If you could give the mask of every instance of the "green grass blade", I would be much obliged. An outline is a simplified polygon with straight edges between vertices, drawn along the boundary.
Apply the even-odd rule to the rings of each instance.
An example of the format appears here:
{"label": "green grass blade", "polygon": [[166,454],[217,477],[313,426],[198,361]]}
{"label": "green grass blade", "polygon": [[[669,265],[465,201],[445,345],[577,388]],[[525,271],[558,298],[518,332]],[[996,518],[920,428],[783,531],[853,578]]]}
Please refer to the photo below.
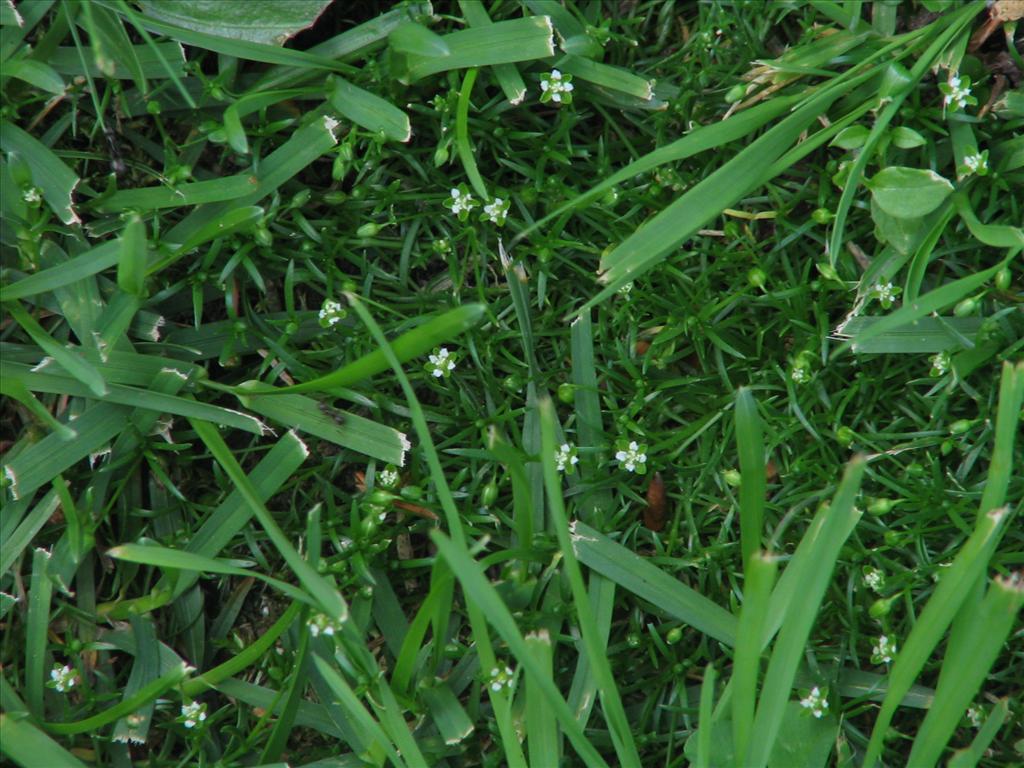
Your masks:
{"label": "green grass blade", "polygon": [[299,32],[312,26],[330,4],[331,0],[292,0],[284,4],[276,0],[249,0],[245,4],[223,3],[197,3],[193,2],[141,0],[140,7],[146,16],[183,28],[213,35],[223,38],[280,46]]}
{"label": "green grass blade", "polygon": [[327,408],[316,400],[297,394],[275,395],[254,394],[250,395],[239,395],[239,400],[246,408],[278,423],[321,438],[348,449],[399,466],[404,466],[409,443],[405,434],[355,414]]}
{"label": "green grass blade", "polygon": [[697,757],[695,761],[696,768],[710,768],[713,756],[712,751],[712,740],[715,680],[716,674],[714,666],[709,663],[705,668],[700,692],[699,711],[699,721],[700,727],[697,733]]}
{"label": "green grass blade", "polygon": [[949,674],[939,681],[934,701],[918,731],[908,761],[908,765],[931,766],[937,764],[946,745],[956,729],[962,716],[984,682],[1003,647],[1024,601],[1024,586],[1019,577],[1004,578],[996,577],[991,584],[983,601],[962,618],[966,624],[962,632],[951,639],[943,664],[942,671]]}
{"label": "green grass blade", "polygon": [[0,301],[7,302],[52,291],[57,288],[75,283],[85,278],[99,273],[117,264],[122,256],[119,242],[108,242],[93,248],[60,264],[47,268],[0,288]]}
{"label": "green grass blade", "polygon": [[471,68],[464,74],[456,109],[456,132],[455,141],[458,155],[468,178],[475,192],[485,201],[490,200],[486,185],[478,170],[470,140],[468,126],[468,118],[471,94],[478,72],[477,68]]}
{"label": "green grass blade", "polygon": [[[844,323],[841,337],[853,339],[858,353],[867,354],[933,354],[938,352],[964,349],[963,339],[974,339],[982,325],[982,318],[936,317],[921,317],[911,322],[893,327],[886,317],[857,316]],[[884,322],[889,328],[880,334],[875,333],[871,327]]]}
{"label": "green grass blade", "polygon": [[[184,50],[180,44],[171,41],[133,46],[133,54],[141,69],[141,76],[150,80],[180,79],[186,75]],[[94,78],[102,78],[106,77],[91,57],[83,61],[76,47],[59,47],[50,56],[47,63],[56,71],[64,75],[79,76],[86,74]],[[116,67],[113,75],[114,79],[130,79],[134,75],[125,67]]]}
{"label": "green grass blade", "polygon": [[98,200],[94,205],[96,211],[106,213],[114,213],[130,209],[142,212],[233,200],[256,192],[258,188],[258,178],[248,173],[180,185],[173,187],[146,187],[121,190]]}
{"label": "green grass blade", "polygon": [[730,646],[735,645],[737,626],[736,617],[638,555],[581,522],[575,521],[572,526],[573,551],[582,563],[671,616],[687,623],[702,632]]}
{"label": "green grass blade", "polygon": [[18,715],[7,712],[0,715],[0,730],[5,755],[23,768],[36,768],[40,766],[51,766],[63,768],[88,768],[85,764],[32,724]]}
{"label": "green grass blade", "polygon": [[329,100],[331,105],[339,114],[360,126],[374,133],[382,132],[389,140],[407,142],[413,137],[408,115],[388,101],[382,98],[351,84],[339,77],[335,77]]}
{"label": "green grass blade", "polygon": [[977,217],[967,197],[962,193],[957,193],[953,199],[958,213],[974,237],[986,245],[994,247],[1013,249],[1019,252],[1024,246],[1024,228],[1002,225],[985,225]]}
{"label": "green grass blade", "polygon": [[306,593],[290,584],[268,576],[248,567],[256,564],[250,561],[230,560],[221,560],[182,550],[173,549],[149,543],[139,544],[128,543],[115,546],[108,550],[108,555],[114,559],[141,564],[172,571],[191,571],[199,574],[206,573],[215,573],[238,576],[244,578],[256,578],[272,586],[293,599],[311,605],[317,605]]}
{"label": "green grass blade", "polygon": [[[555,713],[541,691],[537,690],[536,685],[532,680],[527,680],[525,686],[526,729],[529,764],[535,766],[550,765],[561,765],[560,747]],[[542,629],[526,636],[525,641],[545,676],[553,677],[553,651],[550,635],[547,630]]]}
{"label": "green grass blade", "polygon": [[[576,437],[579,446],[594,449],[609,444],[604,428],[599,393],[593,341],[593,324],[589,313],[584,313],[571,323],[570,345],[572,356],[571,380],[574,387],[574,407],[576,419]],[[578,514],[583,521],[593,526],[600,527],[601,519],[613,506],[611,495],[607,490],[586,491],[577,501]],[[598,479],[600,458],[592,453],[586,452],[580,456],[579,469],[581,480],[586,483],[592,483]]]}
{"label": "green grass blade", "polygon": [[[138,615],[130,617],[135,649],[135,657],[129,677],[123,692],[123,700],[128,701],[147,685],[160,677],[160,665],[159,646],[155,628],[150,618]],[[155,706],[155,701],[150,701],[127,716],[120,718],[115,724],[112,739],[116,742],[146,743]]]}
{"label": "green grass blade", "polygon": [[762,650],[760,641],[768,613],[771,591],[775,581],[777,561],[773,556],[756,550],[747,561],[744,580],[744,600],[740,614],[732,677],[733,690],[732,703],[733,734],[735,755],[746,755],[754,720],[758,680]]}
{"label": "green grass blade", "polygon": [[761,768],[767,764],[780,729],[799,663],[843,544],[862,513],[854,505],[866,463],[856,457],[848,466],[830,507],[800,581],[801,599],[790,603],[768,666],[752,729],[753,734],[744,765]]}
{"label": "green grass blade", "polygon": [[805,104],[768,131],[709,176],[690,189],[642,226],[601,260],[599,280],[605,287],[583,306],[589,308],[611,296],[623,285],[643,275],[705,224],[740,199],[761,182],[763,176],[779,157],[791,147],[806,128],[842,94],[841,88],[829,86],[807,100]]}
{"label": "green grass blade", "polygon": [[43,351],[52,358],[71,376],[86,387],[93,396],[102,397],[109,392],[103,377],[95,367],[70,348],[57,342],[50,335],[18,302],[12,302],[6,306],[11,316]]}
{"label": "green grass blade", "polygon": [[71,427],[58,421],[50,412],[19,379],[0,375],[0,393],[5,397],[10,397],[18,402],[31,412],[33,416],[64,440],[71,440],[78,436],[76,431]]}
{"label": "green grass blade", "polygon": [[872,768],[880,755],[883,744],[883,737],[904,693],[910,688],[966,597],[986,569],[992,553],[1011,514],[1008,508],[1003,506],[1012,471],[1013,448],[1018,430],[1016,426],[1024,399],[1024,362],[1013,366],[1007,362],[1003,366],[996,426],[996,441],[975,529],[949,567],[942,571],[938,584],[918,618],[893,664],[889,691],[880,708],[865,757],[865,768]]}
{"label": "green grass blade", "polygon": [[52,592],[52,582],[46,574],[51,555],[47,550],[37,549],[33,552],[32,571],[28,601],[25,658],[25,684],[26,703],[33,714],[40,719],[44,719],[43,701],[47,639],[47,634],[49,629]]}
{"label": "green grass blade", "polygon": [[342,621],[348,615],[348,606],[335,587],[309,565],[295,549],[263,503],[252,483],[241,468],[232,452],[214,426],[200,420],[190,419],[193,428],[250,507],[271,541],[285,560],[307,592],[315,599],[323,612],[329,616]]}
{"label": "green grass blade", "polygon": [[568,54],[557,62],[557,68],[579,79],[610,90],[619,92],[644,101],[650,101],[654,95],[651,81],[636,75],[627,70],[605,64],[587,58]]}
{"label": "green grass blade", "polygon": [[79,224],[80,220],[73,208],[72,195],[80,179],[63,161],[46,146],[17,126],[6,121],[0,121],[0,149],[23,159],[31,172],[32,182],[40,191],[43,198],[58,217],[65,224]]}
{"label": "green grass blade", "polygon": [[447,56],[404,55],[405,71],[400,74],[399,81],[409,84],[433,74],[452,70],[544,59],[554,55],[555,51],[551,21],[547,16],[533,16],[524,18],[504,21],[451,33],[442,37],[450,52]]}
{"label": "green grass blade", "polygon": [[524,669],[530,680],[545,697],[560,722],[562,729],[582,759],[590,766],[604,766],[608,765],[585,736],[581,727],[549,676],[544,675],[542,666],[536,662],[505,603],[487,580],[478,563],[440,532],[435,531],[430,534],[442,557],[448,562],[470,600],[483,610],[489,622],[507,644],[510,650]]}
{"label": "green grass blade", "polygon": [[[443,683],[437,684],[423,688],[419,691],[430,712],[431,719],[441,735],[446,745],[451,746],[461,744],[474,731],[474,725],[462,705],[449,686]],[[382,690],[385,694],[392,689],[382,686]]]}
{"label": "green grass blade", "polygon": [[967,747],[954,753],[950,758],[947,764],[947,768],[974,768],[988,752],[989,746],[995,738],[1008,717],[1009,711],[1008,698],[1002,698],[995,706],[983,725],[978,731],[973,742]]}
{"label": "green grass blade", "polygon": [[766,489],[765,450],[762,427],[756,401],[748,388],[742,386],[737,393],[734,416],[741,476],[740,503],[741,548],[743,561],[747,564],[755,551],[760,549],[763,524],[764,504]]}
{"label": "green grass blade", "polygon": [[[500,64],[492,66],[492,70],[510,105],[519,105],[525,97],[527,89],[522,77],[514,64]],[[493,23],[483,4],[474,0],[459,0],[459,8],[470,27],[485,27]]]}
{"label": "green grass blade", "polygon": [[[469,304],[456,308],[425,322],[400,336],[389,344],[399,362],[404,362],[427,353],[439,344],[452,341],[454,337],[476,326],[484,317],[487,308],[480,304]],[[327,375],[295,385],[266,391],[258,390],[259,395],[310,392],[322,392],[348,386],[388,369],[389,365],[385,353],[379,349]]]}
{"label": "green grass blade", "polygon": [[561,478],[555,464],[557,445],[555,434],[556,418],[551,400],[546,398],[540,401],[542,466],[551,522],[557,536],[577,612],[578,625],[597,686],[613,743],[621,765],[640,767],[640,760],[630,727],[591,606],[581,570],[573,552],[573,542],[562,496]]}

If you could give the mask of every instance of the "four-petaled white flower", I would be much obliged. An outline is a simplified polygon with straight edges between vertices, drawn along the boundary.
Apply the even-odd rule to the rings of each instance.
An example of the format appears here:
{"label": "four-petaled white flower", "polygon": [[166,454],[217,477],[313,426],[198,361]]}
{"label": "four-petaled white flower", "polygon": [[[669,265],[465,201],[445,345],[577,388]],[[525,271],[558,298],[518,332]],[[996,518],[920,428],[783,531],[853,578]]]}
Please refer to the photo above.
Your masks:
{"label": "four-petaled white flower", "polygon": [[564,75],[556,69],[547,74],[541,75],[540,87],[542,91],[541,102],[553,101],[557,103],[571,104],[574,87],[571,81],[572,75]]}
{"label": "four-petaled white flower", "polygon": [[24,202],[31,205],[38,204],[41,200],[41,193],[39,189],[35,187],[29,187],[23,191],[22,196]]}
{"label": "four-petaled white flower", "polygon": [[645,474],[647,457],[646,454],[647,446],[633,441],[620,440],[617,444],[617,450],[615,457],[622,467],[630,472],[634,472],[638,474]]}
{"label": "four-petaled white flower", "polygon": [[510,201],[496,196],[493,201],[483,206],[483,212],[480,218],[481,221],[488,221],[499,226],[503,226],[505,222],[510,206]]}
{"label": "four-petaled white flower", "polygon": [[931,375],[935,377],[941,376],[948,372],[951,364],[950,356],[948,352],[944,351],[935,355],[930,358],[931,366]]}
{"label": "four-petaled white flower", "polygon": [[496,667],[491,670],[489,677],[489,686],[493,692],[500,692],[501,690],[510,686],[514,673],[510,667],[507,666],[502,669]]}
{"label": "four-petaled white flower", "polygon": [[813,716],[818,719],[822,718],[829,708],[829,704],[827,700],[827,691],[823,693],[816,685],[808,693],[805,697],[800,700],[800,704],[803,708],[808,709]]}
{"label": "four-petaled white flower", "polygon": [[881,635],[873,649],[872,663],[878,664],[881,663],[890,663],[897,652],[897,647],[895,642],[890,640],[886,635]]}
{"label": "four-petaled white flower", "polygon": [[334,620],[325,614],[317,614],[309,620],[309,630],[311,635],[316,637],[322,634],[326,636],[334,636],[336,632],[340,632],[342,622]]}
{"label": "four-petaled white flower", "polygon": [[190,729],[195,727],[207,719],[206,704],[194,701],[181,706],[181,716],[185,727]]}
{"label": "four-petaled white flower", "polygon": [[807,383],[812,378],[807,368],[802,365],[795,365],[790,372],[790,377],[793,382],[797,384],[802,384]]}
{"label": "four-petaled white flower", "polygon": [[332,299],[325,299],[318,315],[319,322],[322,327],[332,327],[342,320],[347,314],[347,312],[340,302]]}
{"label": "four-petaled white flower", "polygon": [[986,176],[989,170],[988,161],[988,149],[980,152],[976,151],[963,157],[961,165],[957,169],[958,175],[962,177],[966,177],[971,175]]}
{"label": "four-petaled white flower", "polygon": [[457,216],[461,221],[465,221],[472,209],[480,204],[474,199],[464,184],[461,184],[457,187],[450,188],[450,197],[444,203],[445,207],[449,208],[453,214]]}
{"label": "four-petaled white flower", "polygon": [[628,296],[632,290],[633,286],[633,282],[631,281],[624,284],[618,289],[617,294],[624,296]]}
{"label": "four-petaled white flower", "polygon": [[869,566],[864,569],[863,574],[863,578],[865,583],[869,588],[879,594],[884,586],[884,573],[880,570]]}
{"label": "four-petaled white flower", "polygon": [[63,693],[68,691],[76,685],[77,681],[77,675],[70,665],[65,665],[55,664],[50,673],[51,683],[49,685],[59,692]]}
{"label": "four-petaled white flower", "polygon": [[950,107],[954,109],[963,109],[967,106],[977,104],[977,99],[971,95],[971,80],[969,76],[950,73],[946,82],[939,85],[939,89],[944,95],[943,108]]}
{"label": "four-petaled white flower", "polygon": [[555,451],[555,460],[558,471],[572,474],[576,465],[579,460],[576,447],[568,443],[564,443]]}
{"label": "four-petaled white flower", "polygon": [[900,288],[896,287],[890,282],[878,283],[874,284],[869,291],[869,297],[877,300],[883,308],[887,309],[891,307],[897,296],[901,292]]}
{"label": "four-petaled white flower", "polygon": [[443,377],[447,378],[456,366],[457,356],[444,347],[435,348],[434,353],[430,354],[425,369],[433,376],[437,378]]}

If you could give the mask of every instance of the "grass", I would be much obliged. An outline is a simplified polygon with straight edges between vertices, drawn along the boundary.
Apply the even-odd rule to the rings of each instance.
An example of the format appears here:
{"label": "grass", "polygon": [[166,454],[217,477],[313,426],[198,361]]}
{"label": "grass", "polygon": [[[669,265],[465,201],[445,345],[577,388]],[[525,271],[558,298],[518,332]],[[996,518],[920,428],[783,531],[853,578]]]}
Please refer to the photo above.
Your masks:
{"label": "grass", "polygon": [[3,760],[17,765],[420,766],[666,765],[1009,765],[1024,759],[1020,652],[1024,394],[1022,72],[1015,20],[989,22],[985,3],[564,2],[253,4],[236,20],[228,3],[167,14],[152,3],[0,3],[0,265],[3,506],[0,510],[0,723]]}

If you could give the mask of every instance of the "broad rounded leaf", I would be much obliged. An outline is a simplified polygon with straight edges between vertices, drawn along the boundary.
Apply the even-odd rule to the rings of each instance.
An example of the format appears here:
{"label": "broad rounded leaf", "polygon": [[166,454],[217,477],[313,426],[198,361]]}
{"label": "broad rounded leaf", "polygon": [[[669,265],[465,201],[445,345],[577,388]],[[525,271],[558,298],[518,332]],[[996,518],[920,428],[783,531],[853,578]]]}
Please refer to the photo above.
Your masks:
{"label": "broad rounded leaf", "polygon": [[889,167],[880,171],[866,184],[871,191],[874,200],[885,213],[897,218],[916,218],[926,215],[936,209],[953,191],[953,186],[948,180],[932,171],[928,170],[900,167]]}
{"label": "broad rounded leaf", "polygon": [[300,31],[311,26],[332,0],[247,0],[243,2],[226,2],[222,0],[142,0],[141,5],[144,14],[152,18],[190,30],[226,38],[273,45],[282,45]]}

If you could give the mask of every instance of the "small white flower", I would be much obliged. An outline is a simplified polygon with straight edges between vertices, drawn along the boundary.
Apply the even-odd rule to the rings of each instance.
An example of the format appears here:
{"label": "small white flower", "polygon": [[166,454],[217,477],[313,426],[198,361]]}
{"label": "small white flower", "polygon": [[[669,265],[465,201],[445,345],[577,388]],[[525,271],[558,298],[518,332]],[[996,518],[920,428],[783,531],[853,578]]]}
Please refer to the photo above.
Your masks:
{"label": "small white flower", "polygon": [[321,325],[325,327],[332,327],[345,317],[346,313],[345,309],[339,302],[332,299],[326,299],[323,304],[319,312],[318,317]]}
{"label": "small white flower", "polygon": [[973,101],[971,94],[970,81],[962,79],[960,76],[951,74],[946,83],[946,87],[942,89],[944,93],[943,106],[945,107],[953,105],[958,109],[963,109]]}
{"label": "small white flower", "polygon": [[635,472],[643,475],[646,471],[646,446],[638,444],[635,440],[627,443],[620,440],[617,444],[618,449],[615,455],[616,459],[624,469],[630,472]]}
{"label": "small white flower", "polygon": [[810,372],[804,366],[795,366],[791,369],[790,376],[792,381],[797,384],[803,384],[811,380]]}
{"label": "small white flower", "polygon": [[398,484],[399,480],[399,475],[396,469],[387,468],[381,471],[378,475],[378,481],[381,486],[387,488],[392,488]]}
{"label": "small white flower", "polygon": [[567,472],[571,474],[575,465],[578,464],[579,459],[577,453],[577,449],[569,443],[563,443],[557,450],[555,454],[556,468],[561,472]]}
{"label": "small white flower", "polygon": [[895,642],[890,640],[886,635],[881,635],[873,649],[872,663],[891,663],[897,652],[897,647]]}
{"label": "small white flower", "polygon": [[897,296],[901,293],[901,289],[895,286],[890,282],[884,283],[877,283],[870,288],[868,292],[868,297],[877,300],[883,308],[887,309],[891,307]]}
{"label": "small white flower", "polygon": [[813,716],[818,719],[822,718],[829,708],[829,704],[826,697],[828,693],[822,693],[816,685],[809,691],[808,695],[800,700],[800,704],[803,708],[808,709]]}
{"label": "small white flower", "polygon": [[974,728],[979,728],[982,724],[984,713],[982,708],[977,705],[971,705],[967,710],[966,715],[968,720]]}
{"label": "small white flower", "polygon": [[941,376],[948,372],[951,364],[950,354],[944,351],[935,355],[930,358],[931,366],[931,376],[936,377]]}
{"label": "small white flower", "polygon": [[41,193],[39,189],[35,187],[29,187],[22,192],[23,201],[31,205],[41,202]]}
{"label": "small white flower", "polygon": [[884,586],[884,573],[880,570],[872,567],[868,567],[864,570],[863,577],[864,581],[867,586],[876,593],[880,593]]}
{"label": "small white flower", "polygon": [[972,173],[976,173],[983,167],[987,168],[987,160],[979,153],[975,153],[963,157],[963,165]]}
{"label": "small white flower", "polygon": [[445,347],[435,349],[434,353],[429,355],[426,368],[431,375],[437,378],[446,377],[455,369],[457,358]]}
{"label": "small white flower", "polygon": [[326,636],[334,636],[336,632],[339,632],[341,628],[341,621],[337,621],[332,619],[325,614],[317,614],[309,620],[309,631],[312,636],[316,637],[322,634]]}
{"label": "small white flower", "polygon": [[197,701],[193,701],[181,707],[181,717],[184,718],[184,726],[189,729],[194,728],[207,719],[206,705]]}
{"label": "small white flower", "polygon": [[50,673],[51,685],[54,689],[61,693],[65,693],[75,686],[77,682],[77,675],[70,665],[65,665],[55,664]]}
{"label": "small white flower", "polygon": [[619,288],[617,292],[620,295],[625,296],[629,295],[633,288],[633,282],[631,281],[626,283]]}
{"label": "small white flower", "polygon": [[451,188],[450,192],[451,198],[451,209],[454,214],[458,215],[464,211],[469,212],[473,206],[473,199],[472,195],[457,188]]}
{"label": "small white flower", "polygon": [[489,686],[493,692],[498,692],[510,686],[514,673],[510,667],[507,666],[502,669],[496,667],[491,670],[489,677]]}
{"label": "small white flower", "polygon": [[574,86],[571,81],[571,75],[564,75],[556,69],[547,74],[542,75],[540,85],[542,91],[541,102],[553,101],[557,103],[571,103],[572,98],[571,94],[574,89]]}
{"label": "small white flower", "polygon": [[510,201],[497,197],[493,201],[483,206],[483,212],[481,216],[481,221],[488,221],[501,227],[505,222],[510,205]]}

